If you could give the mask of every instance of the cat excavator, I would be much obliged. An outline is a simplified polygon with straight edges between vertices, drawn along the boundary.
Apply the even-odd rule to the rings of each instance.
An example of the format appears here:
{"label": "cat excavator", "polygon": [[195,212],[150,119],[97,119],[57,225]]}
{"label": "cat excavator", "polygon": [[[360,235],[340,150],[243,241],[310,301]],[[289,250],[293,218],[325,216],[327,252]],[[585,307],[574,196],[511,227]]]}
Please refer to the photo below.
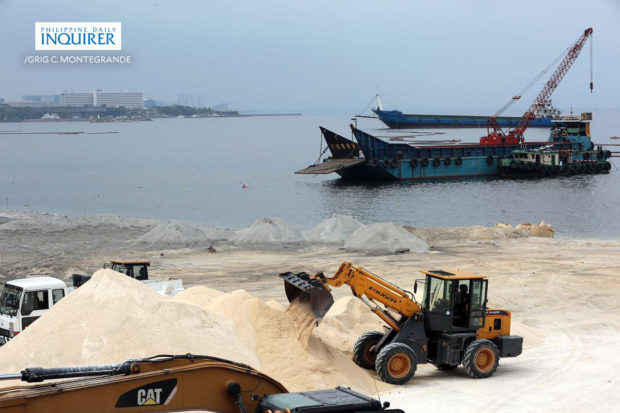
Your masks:
{"label": "cat excavator", "polygon": [[463,271],[430,270],[421,272],[426,275],[424,279],[415,280],[414,289],[415,294],[419,283],[424,286],[424,298],[419,304],[413,294],[360,267],[344,261],[331,279],[322,273],[315,274],[286,272],[281,274],[289,303],[310,309],[318,325],[334,302],[330,289],[348,285],[353,295],[361,299],[385,324],[385,332],[370,331],[359,337],[354,346],[353,359],[361,368],[374,369],[383,381],[394,384],[406,384],[414,375],[418,364],[431,363],[441,370],[451,370],[462,364],[470,378],[486,378],[492,376],[498,367],[500,357],[515,357],[521,354],[523,337],[510,334],[511,312],[507,310],[487,308],[487,277]]}
{"label": "cat excavator", "polygon": [[[119,411],[124,413],[141,412],[163,412],[193,410],[230,413],[405,413],[397,409],[389,409],[389,403],[376,400],[344,387],[328,390],[288,393],[285,387],[274,379],[246,365],[215,357],[187,354],[183,355],[162,355],[141,359],[131,359],[119,364],[78,367],[50,368],[28,368],[18,373],[0,375],[0,380],[19,380],[30,383],[40,383],[30,386],[15,386],[0,389],[0,413],[56,413],[79,412],[99,413]],[[57,382],[41,383],[47,380],[62,380]]]}

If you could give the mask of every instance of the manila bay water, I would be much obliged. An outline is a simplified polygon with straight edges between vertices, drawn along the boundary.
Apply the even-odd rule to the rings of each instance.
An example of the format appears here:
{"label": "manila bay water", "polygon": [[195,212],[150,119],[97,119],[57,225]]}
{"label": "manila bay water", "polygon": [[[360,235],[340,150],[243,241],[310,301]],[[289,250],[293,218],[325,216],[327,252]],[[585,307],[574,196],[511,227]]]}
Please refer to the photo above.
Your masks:
{"label": "manila bay water", "polygon": [[[279,218],[300,229],[308,229],[334,213],[350,215],[365,223],[390,221],[420,227],[435,227],[532,223],[543,220],[553,225],[557,237],[578,238],[617,239],[620,232],[617,210],[620,206],[620,162],[613,158],[611,174],[520,180],[486,179],[419,183],[397,182],[349,183],[334,174],[321,176],[293,175],[294,171],[315,163],[321,149],[319,124],[350,139],[349,116],[331,114],[276,117],[244,117],[181,119],[156,119],[151,122],[90,123],[86,122],[44,122],[0,123],[0,209],[41,212],[74,216],[109,214],[164,220],[178,219],[239,230],[261,217]],[[474,142],[487,131],[483,129],[456,130],[392,131],[374,119],[360,119],[358,126],[372,134],[383,136],[419,135],[418,139],[460,139],[464,142]],[[620,122],[616,112],[594,113],[591,130],[594,144],[620,143],[610,137],[620,135]],[[526,132],[526,140],[545,140],[549,131],[545,129],[531,129]]]}

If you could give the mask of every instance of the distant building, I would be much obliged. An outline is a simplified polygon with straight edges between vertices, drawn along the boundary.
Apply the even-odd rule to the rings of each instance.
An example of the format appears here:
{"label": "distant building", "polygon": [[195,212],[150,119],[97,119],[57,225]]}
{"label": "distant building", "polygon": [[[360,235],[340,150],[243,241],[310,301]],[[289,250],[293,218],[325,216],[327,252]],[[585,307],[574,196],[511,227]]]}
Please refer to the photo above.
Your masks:
{"label": "distant building", "polygon": [[94,92],[62,92],[59,96],[59,106],[94,106]]}
{"label": "distant building", "polygon": [[59,104],[62,106],[93,106],[124,107],[128,109],[138,109],[144,107],[144,96],[143,92],[133,92],[127,91],[109,92],[98,89],[91,92],[61,92],[59,98]]}
{"label": "distant building", "polygon": [[150,107],[165,106],[165,103],[162,101],[158,101],[151,98],[146,98],[148,99],[144,99],[144,106],[146,107]]}
{"label": "distant building", "polygon": [[188,94],[178,94],[177,100],[177,104],[185,106],[200,108],[205,108],[205,100],[204,96],[200,95]]}
{"label": "distant building", "polygon": [[4,98],[0,98],[0,105],[4,104]]}
{"label": "distant building", "polygon": [[143,92],[105,92],[99,89],[93,93],[94,97],[94,106],[101,106],[105,105],[111,107],[120,107],[122,106],[128,109],[138,109],[144,107],[144,96]]}
{"label": "distant building", "polygon": [[51,105],[55,105],[59,103],[59,99],[60,99],[59,95],[26,95],[21,97],[23,101],[32,102],[40,102],[47,103]]}
{"label": "distant building", "polygon": [[226,103],[221,103],[213,106],[212,109],[216,111],[226,111],[229,109],[229,105]]}

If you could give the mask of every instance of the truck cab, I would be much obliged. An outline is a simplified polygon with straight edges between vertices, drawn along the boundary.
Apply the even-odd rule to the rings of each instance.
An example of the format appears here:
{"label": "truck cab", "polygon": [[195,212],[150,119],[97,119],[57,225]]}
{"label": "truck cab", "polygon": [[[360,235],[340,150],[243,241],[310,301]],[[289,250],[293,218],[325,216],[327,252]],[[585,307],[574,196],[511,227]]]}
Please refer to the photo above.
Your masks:
{"label": "truck cab", "polygon": [[0,296],[0,342],[3,343],[17,335],[68,294],[67,285],[61,280],[51,277],[38,277],[34,278],[25,278],[8,281],[5,285]]}
{"label": "truck cab", "polygon": [[150,265],[150,261],[137,261],[111,260],[111,269],[113,270],[129,276],[138,280],[148,280],[148,268]]}
{"label": "truck cab", "polygon": [[[184,290],[181,279],[177,279],[164,278],[158,279],[149,279],[148,267],[150,266],[150,261],[138,260],[110,260],[110,269],[140,281],[144,284],[162,295],[173,296]],[[78,288],[92,278],[92,275],[77,274],[72,274],[73,287]],[[103,268],[108,268],[106,263]]]}
{"label": "truck cab", "polygon": [[[144,281],[149,280],[148,269],[150,265],[150,261],[122,260],[110,260],[110,268],[114,271],[124,274],[132,278],[134,278],[140,281]],[[92,275],[76,274],[72,275],[73,285],[76,289],[92,278]],[[107,268],[107,264],[104,264],[103,268]]]}

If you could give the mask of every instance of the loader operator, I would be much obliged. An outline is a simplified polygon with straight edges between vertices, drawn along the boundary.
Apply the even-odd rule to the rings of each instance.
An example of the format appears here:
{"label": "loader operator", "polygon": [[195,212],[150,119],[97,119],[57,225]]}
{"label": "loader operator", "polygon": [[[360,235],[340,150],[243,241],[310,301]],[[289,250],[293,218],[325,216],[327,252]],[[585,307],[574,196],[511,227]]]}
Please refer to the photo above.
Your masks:
{"label": "loader operator", "polygon": [[467,316],[469,308],[470,297],[468,291],[468,286],[465,284],[461,284],[459,287],[459,294],[458,292],[454,308],[454,326],[467,326]]}

